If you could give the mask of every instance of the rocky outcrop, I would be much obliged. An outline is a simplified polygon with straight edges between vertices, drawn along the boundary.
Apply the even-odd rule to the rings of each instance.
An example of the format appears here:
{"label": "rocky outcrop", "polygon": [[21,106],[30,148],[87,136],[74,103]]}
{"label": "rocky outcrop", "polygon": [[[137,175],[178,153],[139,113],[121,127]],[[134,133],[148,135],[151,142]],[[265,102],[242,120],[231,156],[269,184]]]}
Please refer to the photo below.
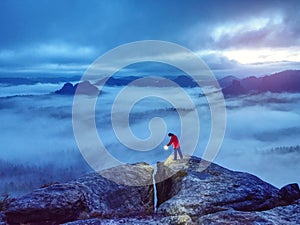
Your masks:
{"label": "rocky outcrop", "polygon": [[297,183],[292,183],[294,184],[289,184],[283,187],[279,190],[279,195],[282,200],[289,203],[293,203],[295,200],[300,198],[300,191],[299,187]]}
{"label": "rocky outcrop", "polygon": [[76,225],[91,224],[95,225],[114,224],[215,224],[299,224],[300,212],[299,189],[298,184],[291,184],[279,189],[250,174],[228,170],[213,163],[209,163],[196,157],[185,156],[182,160],[174,161],[171,156],[165,161],[157,164],[157,171],[155,175],[158,203],[156,212],[154,209],[154,191],[152,183],[153,167],[144,163],[118,166],[101,172],[88,174],[74,181],[64,184],[54,184],[36,191],[10,202],[2,215],[0,212],[0,223],[5,220],[10,224],[40,224],[57,224]]}
{"label": "rocky outcrop", "polygon": [[211,214],[206,215],[199,218],[196,222],[198,224],[210,225],[211,224],[217,225],[232,224],[255,225],[253,224],[273,225],[277,225],[300,224],[300,202],[297,202],[294,204],[282,207],[276,207],[276,208],[264,211],[252,212],[237,211],[232,209]]}
{"label": "rocky outcrop", "polygon": [[4,214],[0,212],[0,225],[6,225],[5,218]]}
{"label": "rocky outcrop", "polygon": [[191,219],[188,215],[180,215],[178,216],[174,216],[160,217],[156,216],[150,217],[140,218],[131,218],[111,219],[92,219],[77,221],[72,222],[64,224],[62,225],[121,225],[119,224],[125,225],[123,224],[132,225],[166,225],[170,224],[177,225],[192,225],[194,224]]}
{"label": "rocky outcrop", "polygon": [[[64,222],[73,221],[82,218],[96,217],[105,218],[113,218],[129,216],[146,215],[153,213],[153,185],[141,186],[130,186],[114,182],[96,173],[91,173],[79,179],[65,184],[55,184],[45,188],[39,189],[10,203],[5,213],[8,224],[20,224],[24,223],[35,224],[59,224]],[[146,164],[141,163],[128,167],[132,170],[127,169],[126,183],[131,181],[127,179],[132,179],[132,183],[137,183],[140,179],[144,182],[147,178],[149,185],[152,181],[153,168]],[[121,165],[118,171],[124,171]],[[123,177],[122,172],[118,176]]]}
{"label": "rocky outcrop", "polygon": [[200,216],[227,210],[232,209],[240,211],[260,211],[270,209],[285,203],[278,197],[278,189],[271,185],[250,174],[246,173],[231,171],[215,164],[211,164],[203,170],[200,163],[201,159],[194,157],[186,158],[179,163],[170,160],[163,163],[159,163],[158,168],[157,179],[161,176],[165,176],[166,173],[171,173],[173,169],[177,172],[169,178],[157,184],[158,200],[159,207],[158,212],[169,216],[174,215],[187,214],[194,220]]}
{"label": "rocky outcrop", "polygon": [[79,216],[80,212],[87,210],[87,205],[85,202],[85,194],[80,184],[57,184],[51,186],[47,188],[37,190],[30,194],[22,197],[11,203],[7,210],[5,211],[6,219],[10,224],[33,223],[35,224],[51,222],[58,222],[75,220]]}
{"label": "rocky outcrop", "polygon": [[77,89],[77,94],[87,95],[91,96],[95,96],[98,95],[99,91],[97,87],[93,85],[88,81],[84,81],[74,85],[71,83],[65,83],[63,87],[55,92],[55,94],[66,95],[74,95],[76,92]]}

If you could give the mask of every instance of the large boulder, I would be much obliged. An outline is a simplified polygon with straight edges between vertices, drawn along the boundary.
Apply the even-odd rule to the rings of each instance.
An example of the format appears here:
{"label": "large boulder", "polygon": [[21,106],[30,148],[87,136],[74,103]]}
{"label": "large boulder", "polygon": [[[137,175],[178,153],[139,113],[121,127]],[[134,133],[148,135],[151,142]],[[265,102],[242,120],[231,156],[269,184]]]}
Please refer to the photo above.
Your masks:
{"label": "large boulder", "polygon": [[[242,211],[258,211],[270,209],[278,206],[281,202],[278,197],[278,189],[275,187],[248,173],[237,172],[226,169],[213,163],[209,163],[193,156],[191,157],[186,157],[182,160],[174,161],[171,156],[164,163],[158,163],[158,172],[156,175],[156,180],[163,180],[156,184],[158,196],[158,212],[168,216],[177,215],[189,215],[192,219],[200,217],[204,215],[232,209]],[[170,174],[170,177],[166,179],[161,179],[161,177],[169,177],[165,174]]]}
{"label": "large boulder", "polygon": [[197,224],[210,225],[238,224],[251,225],[257,224],[268,225],[270,224],[275,225],[279,225],[286,224],[284,225],[293,224],[300,224],[300,201],[295,204],[286,206],[277,207],[269,210],[256,212],[247,212],[237,211],[232,209],[211,214],[206,215],[199,218],[196,222]]}
{"label": "large boulder", "polygon": [[127,218],[105,219],[101,219],[97,218],[84,220],[80,220],[63,224],[64,225],[125,225],[123,224],[130,225],[194,225],[194,224],[191,219],[188,215],[179,215],[177,216],[173,216],[161,217],[157,216],[151,217],[145,217]]}
{"label": "large boulder", "polygon": [[298,201],[293,204],[284,206],[280,206],[266,211],[256,212],[258,215],[269,221],[269,223],[272,222],[272,224],[279,224],[277,225],[286,224],[300,224],[300,201]]}
{"label": "large boulder", "polygon": [[[247,173],[235,172],[193,156],[185,156],[183,160],[174,161],[171,156],[165,161],[157,164],[157,172],[155,176],[157,192],[157,208],[154,209],[153,167],[145,163],[118,166],[96,173],[91,173],[76,180],[63,184],[55,184],[37,190],[29,194],[12,201],[9,200],[4,212],[0,212],[0,225],[8,224],[13,225],[19,224],[42,225],[49,224],[53,225],[65,223],[65,225],[107,225],[132,224],[136,225],[149,224],[156,224],[160,225],[167,224],[214,224],[218,225],[225,224],[300,224],[300,200],[296,201],[298,190],[295,184],[288,185],[280,190],[252,175]],[[288,203],[293,199],[293,204]]]}
{"label": "large boulder", "polygon": [[300,198],[300,192],[299,185],[296,183],[292,183],[294,184],[289,184],[281,188],[279,191],[280,198],[284,201],[290,203],[294,202]]}
{"label": "large boulder", "polygon": [[0,225],[6,225],[5,218],[4,214],[1,212],[0,213]]}
{"label": "large boulder", "polygon": [[5,211],[6,219],[10,225],[11,224],[32,223],[36,224],[52,222],[70,221],[75,219],[79,216],[80,212],[87,210],[87,206],[85,200],[85,191],[83,190],[83,186],[79,184],[58,184],[52,185],[46,188],[39,189],[12,202]]}
{"label": "large boulder", "polygon": [[230,210],[222,211],[210,214],[205,215],[197,219],[197,224],[208,225],[229,225],[233,224],[237,225],[241,224],[246,225],[253,225],[257,224],[264,225],[273,225],[270,220],[266,219],[259,215],[255,212],[247,212],[237,211],[232,209]]}
{"label": "large boulder", "polygon": [[[96,216],[100,218],[110,218],[153,214],[153,189],[152,180],[153,168],[146,163],[142,163],[129,166],[125,165],[117,167],[112,170],[114,177],[121,177],[114,181],[109,179],[109,169],[103,177],[97,173],[92,173],[71,182],[64,184],[55,184],[48,187],[39,189],[29,194],[19,198],[9,204],[5,212],[6,219],[9,224],[59,224],[65,222],[77,220],[79,218],[88,218],[91,216]],[[122,177],[126,178],[126,182],[122,182]],[[139,184],[148,184],[142,186]]]}

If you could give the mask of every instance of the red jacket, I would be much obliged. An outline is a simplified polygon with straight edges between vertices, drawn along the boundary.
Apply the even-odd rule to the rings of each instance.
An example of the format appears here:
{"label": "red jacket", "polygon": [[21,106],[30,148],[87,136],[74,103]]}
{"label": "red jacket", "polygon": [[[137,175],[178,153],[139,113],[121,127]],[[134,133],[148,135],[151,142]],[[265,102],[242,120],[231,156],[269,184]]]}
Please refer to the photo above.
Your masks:
{"label": "red jacket", "polygon": [[170,146],[172,143],[174,150],[176,147],[176,149],[180,147],[180,144],[178,139],[176,135],[172,135],[170,141],[167,145],[168,146]]}

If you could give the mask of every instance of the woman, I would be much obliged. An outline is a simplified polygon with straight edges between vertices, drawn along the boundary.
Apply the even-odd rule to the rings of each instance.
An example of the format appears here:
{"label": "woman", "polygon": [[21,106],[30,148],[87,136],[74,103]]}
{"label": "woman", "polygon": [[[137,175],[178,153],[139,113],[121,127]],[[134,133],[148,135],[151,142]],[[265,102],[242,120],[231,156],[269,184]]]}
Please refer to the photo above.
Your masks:
{"label": "woman", "polygon": [[170,146],[172,143],[174,150],[174,160],[177,160],[177,152],[178,152],[181,159],[183,159],[183,156],[180,148],[180,144],[178,139],[177,136],[172,133],[169,133],[168,136],[172,138],[170,139],[169,143],[165,146]]}

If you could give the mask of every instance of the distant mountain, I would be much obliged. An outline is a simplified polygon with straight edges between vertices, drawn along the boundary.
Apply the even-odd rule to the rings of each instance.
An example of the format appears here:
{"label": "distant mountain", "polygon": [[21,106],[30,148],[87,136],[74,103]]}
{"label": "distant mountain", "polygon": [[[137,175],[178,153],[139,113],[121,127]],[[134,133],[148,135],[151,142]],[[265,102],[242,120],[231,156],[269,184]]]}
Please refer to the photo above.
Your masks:
{"label": "distant mountain", "polygon": [[218,81],[221,88],[224,88],[232,84],[233,81],[238,80],[236,81],[240,80],[240,79],[234,76],[227,76],[225,77],[218,80]]}
{"label": "distant mountain", "polygon": [[27,78],[13,77],[0,77],[0,84],[4,84],[9,86],[14,85],[33,85],[39,83],[56,83],[65,82],[76,81],[80,80],[80,77],[76,76],[68,77],[44,77],[40,76],[42,77]]}
{"label": "distant mountain", "polygon": [[[110,86],[124,86],[128,85],[133,81],[137,80],[144,77],[137,76],[127,76],[129,77],[115,78],[111,77],[102,79],[96,82],[95,85],[103,85],[105,82],[105,85]],[[171,82],[167,82],[163,79],[158,79],[150,77],[146,77],[144,78],[149,78],[146,80],[142,80],[135,83],[135,86],[139,86],[143,87],[150,86],[161,87],[165,87],[176,86],[169,83]],[[181,76],[173,77],[166,77],[170,80],[178,84],[179,86],[184,87],[195,87],[198,85],[197,84],[193,79],[189,77],[184,75],[179,75]]]}
{"label": "distant mountain", "polygon": [[249,77],[239,80],[232,80],[231,84],[225,87],[223,87],[222,91],[225,96],[233,96],[247,94],[256,93],[273,92],[277,93],[286,92],[294,93],[296,92],[300,92],[300,70],[289,70],[261,77],[257,77],[253,76]]}
{"label": "distant mountain", "polygon": [[[274,92],[300,92],[300,70],[289,70],[261,77],[252,76],[242,79],[240,79],[234,76],[228,76],[218,80],[219,84],[222,89],[223,94],[227,97],[253,93]],[[166,78],[144,77],[148,79],[141,79],[141,76],[130,76],[114,78],[115,77],[104,78],[92,84],[86,80],[81,84],[85,86],[84,90],[85,94],[98,93],[97,85],[118,86],[126,86],[130,84],[141,87],[173,87],[176,85],[169,81],[173,81],[181,87],[191,88],[199,85],[191,77],[184,75],[174,77],[170,76]],[[75,92],[78,84],[73,86],[71,83],[67,83],[59,90],[54,93],[58,94],[73,95]],[[211,85],[208,82],[207,85]]]}
{"label": "distant mountain", "polygon": [[91,96],[96,95],[100,92],[99,91],[97,87],[93,85],[88,81],[84,81],[74,85],[71,83],[65,83],[63,87],[59,90],[55,91],[56,94],[67,95],[74,95],[76,91],[76,90],[79,86],[79,88],[77,92],[78,94],[89,95]]}
{"label": "distant mountain", "polygon": [[106,78],[104,78],[96,82],[95,85],[103,85],[105,82],[105,85],[112,86],[125,86],[129,84],[131,82],[137,79],[141,78],[142,77],[134,76],[126,76],[128,77],[116,78],[112,77]]}
{"label": "distant mountain", "polygon": [[195,87],[199,85],[192,79],[188,76],[181,75],[181,76],[176,77],[173,81],[180,85],[182,87]]}

